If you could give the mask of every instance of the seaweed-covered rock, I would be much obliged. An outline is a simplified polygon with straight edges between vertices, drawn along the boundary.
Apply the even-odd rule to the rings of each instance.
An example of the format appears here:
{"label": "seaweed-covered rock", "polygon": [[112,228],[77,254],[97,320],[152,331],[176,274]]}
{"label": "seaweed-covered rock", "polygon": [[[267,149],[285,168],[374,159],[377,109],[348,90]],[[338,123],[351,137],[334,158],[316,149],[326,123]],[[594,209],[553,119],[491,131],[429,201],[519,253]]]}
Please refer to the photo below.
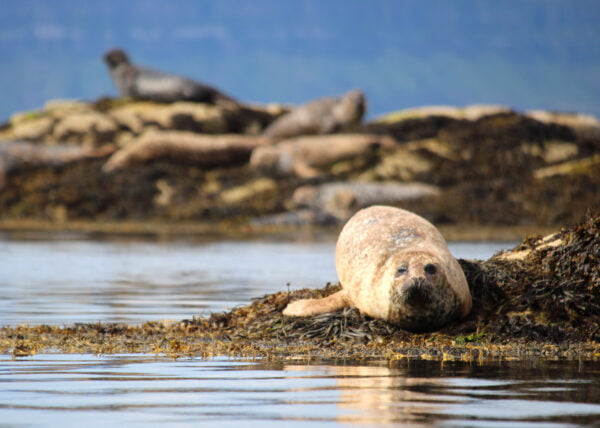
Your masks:
{"label": "seaweed-covered rock", "polygon": [[[93,162],[39,165],[33,169],[13,169],[5,175],[6,186],[0,192],[0,219],[43,219],[58,206],[69,220],[127,219],[153,219],[236,222],[257,225],[262,223],[252,219],[266,217],[296,225],[339,224],[345,217],[312,210],[299,212],[294,205],[294,191],[303,186],[319,186],[344,182],[358,182],[375,184],[420,182],[440,190],[430,197],[397,201],[393,204],[415,211],[438,225],[451,224],[490,226],[557,226],[579,222],[587,211],[597,212],[600,208],[597,190],[600,186],[600,123],[593,117],[545,112],[517,112],[498,106],[473,106],[465,108],[432,107],[394,114],[363,125],[354,134],[297,138],[296,143],[284,142],[280,145],[258,144],[256,149],[247,145],[235,158],[199,155],[197,150],[186,152],[166,148],[143,165],[131,164],[115,173],[107,174]],[[0,128],[0,140],[21,139],[42,146],[63,144],[65,139],[73,144],[97,147],[108,142],[120,148],[115,157],[131,153],[146,134],[175,136],[182,139],[221,138],[224,133],[259,139],[258,133],[287,109],[277,106],[224,106],[185,102],[162,104],[121,99],[104,99],[93,103],[67,101],[48,103],[42,110],[14,115],[9,123]],[[245,189],[248,182],[271,183],[261,197],[232,197],[231,189]],[[345,155],[336,148],[348,146],[350,141],[366,138],[384,142]],[[360,205],[349,203],[348,215]],[[169,137],[172,148],[182,146]],[[370,198],[371,203],[389,203]]]}
{"label": "seaweed-covered rock", "polygon": [[0,139],[15,139],[48,144],[69,142],[99,145],[109,142],[125,145],[136,136],[150,129],[175,130],[214,134],[229,133],[259,134],[266,126],[288,110],[277,106],[256,106],[244,105],[218,106],[191,102],[159,103],[105,98],[92,103],[69,101],[56,101],[47,103],[44,109],[14,115],[0,133]]}
{"label": "seaweed-covered rock", "polygon": [[539,358],[598,359],[600,351],[600,213],[577,226],[545,237],[530,237],[510,251],[498,254],[486,261],[461,260],[473,297],[473,310],[465,320],[446,326],[442,331],[420,334],[410,333],[384,321],[363,316],[355,309],[347,308],[341,311],[310,317],[289,318],[282,315],[283,308],[293,299],[323,297],[339,291],[340,284],[327,284],[323,289],[283,291],[256,299],[250,304],[204,318],[161,323],[149,322],[139,326],[112,324],[79,324],[71,326],[21,326],[0,328],[0,353],[10,353],[14,356],[24,356],[39,352],[95,353],[149,352],[164,353],[174,356],[191,355],[210,357],[222,355],[233,356],[276,358],[318,358],[351,360],[412,358],[473,361]]}

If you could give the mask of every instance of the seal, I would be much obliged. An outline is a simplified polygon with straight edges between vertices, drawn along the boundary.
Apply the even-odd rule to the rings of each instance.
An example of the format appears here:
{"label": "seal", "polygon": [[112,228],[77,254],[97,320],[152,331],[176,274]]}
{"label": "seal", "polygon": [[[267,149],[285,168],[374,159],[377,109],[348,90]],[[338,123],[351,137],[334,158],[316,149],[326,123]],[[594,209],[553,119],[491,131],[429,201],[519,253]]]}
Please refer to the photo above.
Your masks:
{"label": "seal", "polygon": [[380,148],[393,148],[397,145],[392,138],[384,135],[356,134],[334,134],[336,135],[303,136],[284,140],[274,144],[258,147],[254,150],[250,159],[250,166],[263,172],[278,175],[293,175],[303,178],[310,178],[318,176],[326,172],[329,167],[336,162],[358,158],[367,159],[374,156]]}
{"label": "seal", "polygon": [[471,294],[464,274],[457,260],[452,256],[442,235],[431,223],[416,214],[397,208],[386,206],[372,206],[356,213],[343,227],[336,245],[336,270],[343,289],[323,299],[305,299],[292,302],[284,309],[283,314],[289,316],[310,316],[334,311],[350,306],[358,308],[360,312],[369,316],[386,320],[408,331],[420,332],[435,330],[456,319],[464,317],[470,312],[472,304]]}
{"label": "seal", "polygon": [[340,97],[326,97],[315,100],[291,110],[274,121],[263,131],[263,135],[273,138],[281,139],[304,135],[328,134],[347,131],[353,126],[360,123],[366,111],[366,101],[363,92],[357,89],[353,89]]}
{"label": "seal", "polygon": [[214,88],[177,75],[167,73],[136,65],[131,63],[126,53],[120,49],[112,49],[105,53],[103,58],[109,70],[112,80],[121,96],[160,102],[173,102],[182,100],[200,102],[212,104],[221,103],[237,104],[234,99]]}
{"label": "seal", "polygon": [[438,187],[418,182],[375,182],[343,181],[341,182],[331,182],[312,185],[304,185],[296,188],[288,204],[291,209],[307,208],[313,211],[327,215],[314,216],[318,218],[331,218],[338,219],[340,223],[347,220],[359,209],[374,205],[396,205],[412,201],[441,195],[441,191]]}
{"label": "seal", "polygon": [[116,148],[112,145],[107,145],[97,148],[71,144],[55,144],[51,146],[47,146],[40,143],[33,143],[25,141],[16,140],[7,140],[5,141],[0,141],[0,190],[6,185],[7,177],[9,174],[23,170],[49,166],[56,167],[84,160],[102,158],[106,157],[115,151]]}
{"label": "seal", "polygon": [[244,163],[248,161],[253,150],[260,145],[269,144],[270,140],[265,137],[239,134],[222,134],[218,135],[200,134],[183,131],[161,131],[153,130],[144,133],[130,142],[124,147],[115,152],[103,166],[103,172],[109,173],[157,160],[166,160],[200,166],[219,166]]}

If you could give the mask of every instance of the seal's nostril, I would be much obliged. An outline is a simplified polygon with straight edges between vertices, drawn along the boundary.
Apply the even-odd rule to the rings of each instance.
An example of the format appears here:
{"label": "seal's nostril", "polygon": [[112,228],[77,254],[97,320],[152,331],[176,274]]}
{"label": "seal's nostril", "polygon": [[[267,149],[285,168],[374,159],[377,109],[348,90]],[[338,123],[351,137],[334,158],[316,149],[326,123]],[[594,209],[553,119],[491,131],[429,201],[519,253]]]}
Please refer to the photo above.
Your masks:
{"label": "seal's nostril", "polygon": [[432,275],[436,273],[437,273],[437,269],[435,265],[430,263],[430,264],[425,265],[424,268],[425,273]]}

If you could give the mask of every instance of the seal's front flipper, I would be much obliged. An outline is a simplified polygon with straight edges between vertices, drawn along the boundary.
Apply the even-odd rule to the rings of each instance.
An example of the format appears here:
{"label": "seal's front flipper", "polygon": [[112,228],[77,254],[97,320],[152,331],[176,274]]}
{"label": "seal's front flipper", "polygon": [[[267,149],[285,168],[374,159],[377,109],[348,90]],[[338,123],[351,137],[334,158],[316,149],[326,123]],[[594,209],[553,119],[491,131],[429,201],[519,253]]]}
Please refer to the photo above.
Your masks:
{"label": "seal's front flipper", "polygon": [[310,316],[337,311],[350,305],[345,290],[340,290],[338,292],[326,297],[319,299],[304,299],[292,302],[283,310],[283,315],[290,316]]}

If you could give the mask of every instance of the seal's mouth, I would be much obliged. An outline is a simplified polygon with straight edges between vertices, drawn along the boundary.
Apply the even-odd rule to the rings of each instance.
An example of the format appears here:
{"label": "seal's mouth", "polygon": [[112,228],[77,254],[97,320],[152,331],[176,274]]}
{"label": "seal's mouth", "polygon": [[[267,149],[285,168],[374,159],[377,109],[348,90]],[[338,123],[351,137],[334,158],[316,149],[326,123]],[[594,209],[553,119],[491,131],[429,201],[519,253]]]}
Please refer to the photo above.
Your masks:
{"label": "seal's mouth", "polygon": [[431,304],[433,300],[433,287],[422,278],[417,278],[411,283],[405,286],[402,291],[402,296],[405,304],[417,308],[423,308]]}

